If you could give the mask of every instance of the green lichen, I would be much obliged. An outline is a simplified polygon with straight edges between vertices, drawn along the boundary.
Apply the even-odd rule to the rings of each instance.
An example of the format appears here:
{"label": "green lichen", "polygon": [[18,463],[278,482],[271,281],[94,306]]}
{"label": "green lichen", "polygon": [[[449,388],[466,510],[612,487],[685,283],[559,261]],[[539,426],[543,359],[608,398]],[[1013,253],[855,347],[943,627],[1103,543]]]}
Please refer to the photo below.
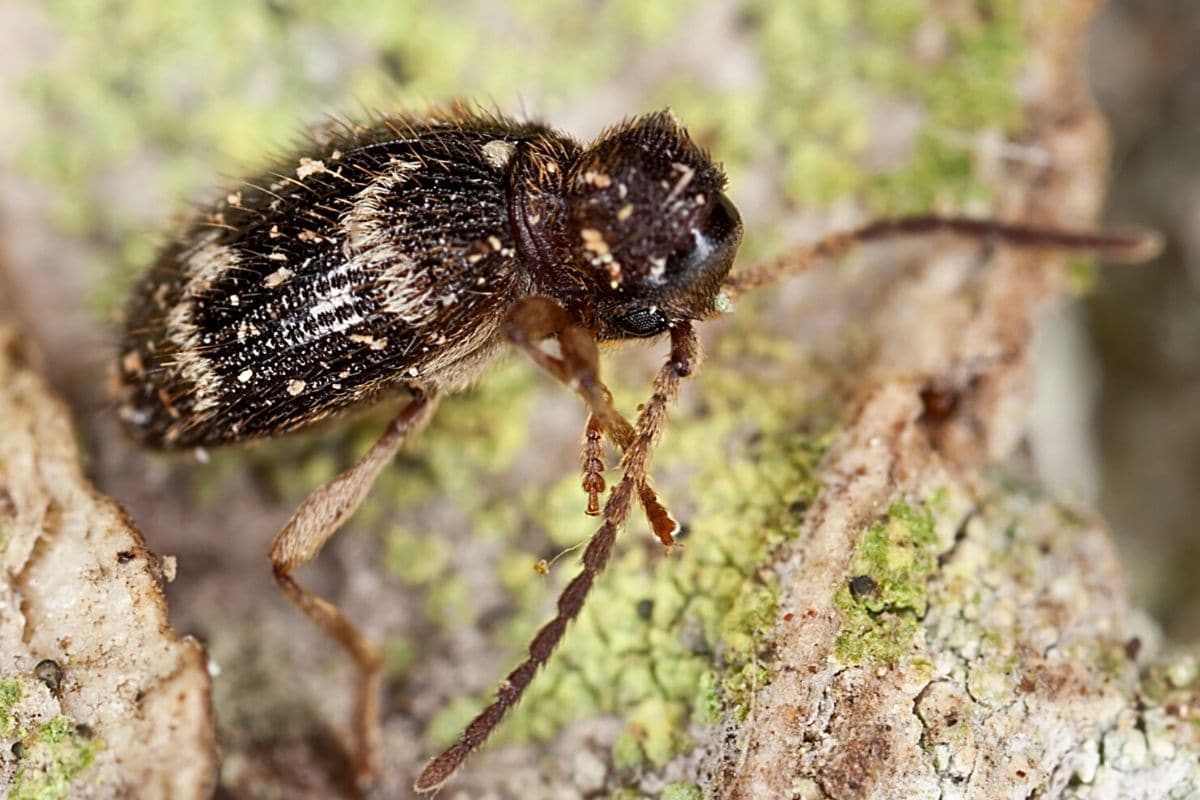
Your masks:
{"label": "green lichen", "polygon": [[24,752],[9,789],[9,800],[56,800],[70,796],[80,796],[79,786],[74,785],[76,777],[91,764],[102,745],[100,741],[80,734],[75,724],[68,717],[58,716],[22,739]]}
{"label": "green lichen", "polygon": [[386,565],[389,571],[407,584],[413,586],[428,585],[445,572],[450,562],[451,553],[449,544],[442,538],[412,531],[403,527],[395,527],[386,540]]}
{"label": "green lichen", "polygon": [[673,783],[667,785],[660,796],[661,800],[702,800],[704,794],[697,785],[689,783]]}
{"label": "green lichen", "polygon": [[[999,0],[968,14],[940,14],[923,0],[864,0],[854,3],[773,3],[760,0],[745,4],[754,27],[765,73],[764,103],[755,119],[764,120],[784,159],[782,178],[788,195],[798,202],[821,206],[850,195],[866,200],[876,211],[892,213],[961,204],[987,195],[974,175],[970,141],[985,126],[1012,132],[1020,125],[1019,100],[1015,88],[1025,49],[1018,0]],[[911,153],[903,159],[875,171],[867,166],[872,132],[880,123],[870,115],[887,106],[910,109],[918,121]],[[944,44],[926,58],[916,57],[918,39],[940,36]]]}
{"label": "green lichen", "polygon": [[12,710],[13,706],[23,697],[23,688],[21,682],[15,679],[0,680],[0,736],[7,736],[12,733],[14,725]]}
{"label": "green lichen", "polygon": [[681,701],[673,702],[660,695],[651,694],[625,711],[626,729],[622,735],[633,738],[633,746],[617,746],[615,753],[626,753],[626,759],[633,758],[625,763],[618,762],[619,767],[633,766],[644,763],[660,767],[666,764],[685,744],[681,739],[688,714],[688,705]]}
{"label": "green lichen", "polygon": [[419,657],[421,651],[417,642],[399,637],[393,637],[382,644],[384,660],[384,670],[391,675],[403,675]]}
{"label": "green lichen", "polygon": [[[756,661],[775,626],[778,589],[764,563],[798,528],[805,507],[816,496],[815,470],[835,418],[804,391],[820,384],[803,378],[786,348],[765,344],[757,336],[724,338],[699,381],[706,399],[703,415],[678,413],[655,460],[655,475],[688,474],[694,510],[686,516],[690,529],[681,547],[664,557],[638,515],[563,645],[500,732],[501,739],[550,739],[568,721],[619,712],[627,723],[614,748],[614,761],[623,768],[663,764],[688,746],[688,724],[715,721],[723,711],[743,714],[753,691],[767,684],[770,674]],[[534,553],[504,555],[500,577],[521,611],[502,626],[501,639],[515,660],[546,613],[546,602],[577,569],[569,557],[556,566],[549,583],[532,572]],[[556,547],[576,545],[594,531],[596,522],[582,515],[578,476],[571,474],[547,487],[530,486],[520,506]],[[457,704],[436,717],[428,732],[432,740],[450,741],[483,698],[464,708]],[[615,390],[619,406],[633,407],[637,394],[619,385]],[[796,417],[809,419],[808,428],[796,428]],[[786,379],[779,373],[786,363],[792,374]]]}
{"label": "green lichen", "polygon": [[927,607],[928,581],[937,568],[935,519],[931,510],[899,500],[890,507],[885,518],[875,523],[862,535],[850,568],[850,579],[860,579],[854,590],[849,582],[835,593],[835,604],[843,616],[843,624],[835,643],[836,656],[844,663],[894,662],[910,653],[921,629],[921,619]]}
{"label": "green lichen", "polygon": [[720,721],[723,705],[722,677],[715,669],[706,671],[701,674],[697,688],[693,709],[693,720],[700,724],[714,724]]}

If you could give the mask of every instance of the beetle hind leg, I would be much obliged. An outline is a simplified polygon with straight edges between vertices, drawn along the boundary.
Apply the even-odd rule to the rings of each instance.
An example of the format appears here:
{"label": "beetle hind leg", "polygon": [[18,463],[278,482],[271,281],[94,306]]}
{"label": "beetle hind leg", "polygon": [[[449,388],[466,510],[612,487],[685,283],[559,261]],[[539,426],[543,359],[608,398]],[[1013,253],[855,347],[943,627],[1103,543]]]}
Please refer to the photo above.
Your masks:
{"label": "beetle hind leg", "polygon": [[352,466],[310,494],[276,536],[269,552],[275,578],[283,592],[299,609],[352,657],[359,671],[351,725],[355,777],[360,787],[370,784],[376,775],[380,748],[379,698],[382,674],[382,652],[335,605],[300,585],[292,575],[295,570],[316,558],[328,540],[358,508],[380,472],[392,459],[403,442],[427,424],[437,404],[434,398],[418,394],[399,414],[376,443]]}

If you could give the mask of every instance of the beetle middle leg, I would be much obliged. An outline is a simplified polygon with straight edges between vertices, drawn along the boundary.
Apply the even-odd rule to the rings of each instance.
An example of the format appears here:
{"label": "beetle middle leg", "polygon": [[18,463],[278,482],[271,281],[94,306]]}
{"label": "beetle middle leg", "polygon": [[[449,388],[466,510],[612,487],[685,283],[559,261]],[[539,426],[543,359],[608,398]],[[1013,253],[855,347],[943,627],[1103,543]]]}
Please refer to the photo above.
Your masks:
{"label": "beetle middle leg", "polygon": [[[586,513],[591,516],[600,516],[600,494],[605,490],[603,451],[602,446],[603,428],[595,414],[589,414],[584,436],[584,448],[581,461],[583,474],[582,486],[588,496]],[[666,548],[670,548],[675,545],[674,534],[679,530],[679,525],[646,479],[639,488],[639,497],[653,532]]]}
{"label": "beetle middle leg", "polygon": [[357,509],[381,471],[392,459],[405,440],[427,424],[437,405],[437,396],[417,393],[413,400],[401,410],[377,442],[352,466],[310,494],[301,504],[275,538],[270,553],[275,579],[287,597],[307,616],[352,656],[359,671],[351,724],[355,774],[360,785],[369,782],[375,774],[380,746],[379,707],[382,655],[378,647],[372,642],[330,602],[298,584],[291,573],[318,555],[328,540]]}

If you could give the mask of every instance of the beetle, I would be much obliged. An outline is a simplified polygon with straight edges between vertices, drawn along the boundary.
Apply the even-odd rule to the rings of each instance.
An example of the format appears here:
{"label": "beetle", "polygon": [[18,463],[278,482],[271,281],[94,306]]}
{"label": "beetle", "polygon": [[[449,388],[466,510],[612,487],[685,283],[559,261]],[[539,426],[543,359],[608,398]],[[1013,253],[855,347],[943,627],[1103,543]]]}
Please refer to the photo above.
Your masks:
{"label": "beetle", "polygon": [[[184,226],[131,293],[119,360],[119,414],[129,434],[144,446],[167,449],[234,444],[295,431],[364,404],[408,398],[382,435],[360,460],[307,497],[275,538],[270,553],[275,578],[288,598],[353,657],[359,671],[353,726],[355,769],[361,783],[371,782],[379,752],[378,705],[382,660],[379,650],[336,607],[295,582],[292,572],[312,559],[358,506],[403,442],[426,426],[441,398],[468,387],[506,346],[515,347],[583,398],[589,412],[585,427],[583,484],[588,513],[602,517],[582,556],[582,570],[562,591],[555,616],[534,635],[526,659],[501,682],[495,700],[468,725],[458,742],[427,764],[413,788],[426,793],[443,785],[516,704],[580,610],[634,504],[643,506],[658,538],[669,546],[677,526],[649,482],[648,462],[682,380],[694,372],[701,356],[694,323],[720,313],[736,296],[844,253],[858,243],[895,235],[942,231],[1023,246],[1097,250],[1136,261],[1155,247],[1149,235],[1074,233],[964,218],[925,216],[881,220],[785,253],[772,261],[731,274],[742,233],[741,217],[725,193],[725,175],[668,110],[634,118],[606,130],[587,147],[547,126],[457,105],[419,115],[382,115],[362,125],[333,125],[315,134],[303,154],[238,187]],[[617,411],[599,373],[599,343],[667,336],[670,351],[634,424]],[[603,438],[623,452],[620,478],[604,500]]]}

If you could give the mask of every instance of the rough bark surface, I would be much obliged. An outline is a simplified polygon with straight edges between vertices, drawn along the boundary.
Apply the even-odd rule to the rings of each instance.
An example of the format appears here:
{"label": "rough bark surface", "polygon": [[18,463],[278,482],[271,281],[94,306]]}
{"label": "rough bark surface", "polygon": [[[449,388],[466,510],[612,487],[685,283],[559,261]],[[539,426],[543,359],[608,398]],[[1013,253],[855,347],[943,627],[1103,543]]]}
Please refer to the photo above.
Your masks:
{"label": "rough bark surface", "polygon": [[[794,543],[783,550],[776,566],[783,592],[768,685],[759,691],[746,722],[712,751],[725,762],[705,787],[715,796],[835,798],[1193,797],[1200,789],[1195,728],[1188,701],[1149,699],[1137,663],[1144,625],[1131,607],[1108,532],[1099,520],[997,479],[993,467],[1015,457],[1025,435],[1029,401],[1029,352],[1035,325],[1064,289],[1063,272],[1044,256],[996,252],[985,255],[975,279],[955,285],[944,280],[972,256],[944,250],[940,261],[898,282],[866,317],[878,349],[857,382],[857,407],[821,465],[822,490]],[[1025,93],[1034,145],[1053,168],[1005,167],[1002,216],[1066,226],[1086,224],[1101,197],[1105,137],[1074,66],[1089,10],[1079,3],[1074,13],[1037,25]],[[880,659],[852,648],[837,591],[853,580],[871,522],[890,518],[896,500],[927,502],[937,494],[935,566],[924,578],[928,606],[905,610],[920,622],[901,657]],[[886,601],[868,608],[884,626],[898,628]]]}
{"label": "rough bark surface", "polygon": [[[1168,653],[1129,601],[1107,530],[1093,515],[1040,494],[1029,457],[1030,346],[1039,323],[1068,290],[1064,259],[940,239],[885,243],[746,300],[739,312],[701,327],[710,360],[685,390],[654,466],[658,488],[693,532],[670,558],[633,524],[587,610],[513,719],[440,798],[726,798],[1191,797],[1199,794],[1195,661]],[[220,670],[211,688],[221,719],[221,797],[350,797],[344,746],[350,703],[350,662],[277,594],[264,556],[272,533],[303,494],[359,453],[388,417],[221,456],[208,466],[136,452],[100,401],[103,326],[85,312],[86,260],[24,203],[37,194],[18,188],[2,206],[12,268],[0,267],[0,305],[48,345],[47,372],[81,412],[97,482],[132,509],[155,549],[179,554],[180,580],[168,588],[176,625],[201,637]],[[159,586],[162,567],[116,507],[84,484],[65,415],[3,334],[0,367],[0,556],[0,786],[15,799],[52,780],[49,796],[109,797],[141,792],[187,798],[211,792],[216,760],[208,681],[199,647],[168,629]],[[381,479],[366,510],[301,578],[335,602],[388,652],[383,797],[406,797],[415,771],[480,705],[553,604],[554,588],[576,569],[569,555],[545,582],[529,568],[588,535],[575,467],[580,404],[524,368],[490,376],[473,396],[449,398],[428,434]],[[1018,5],[1026,26],[1018,42],[979,43],[1021,53],[1021,122],[994,134],[943,129],[909,85],[820,85],[819,92],[870,104],[872,127],[847,195],[915,156],[921,136],[965,137],[946,152],[975,158],[973,178],[992,192],[979,213],[1043,225],[1092,226],[1105,183],[1105,134],[1077,74],[1081,35],[1095,4],[1089,0],[966,2],[900,3],[930,21],[897,47],[907,60],[952,63],[954,20],[983,32]],[[812,37],[794,51],[764,28],[768,9],[730,1],[701,6],[669,47],[644,43],[634,59],[624,30],[612,91],[586,93],[560,123],[598,126],[653,102],[674,74],[701,60],[714,84],[731,79],[735,95],[807,84]],[[754,106],[744,149],[769,141],[735,188],[748,220],[802,239],[863,219],[871,201],[822,205],[821,192],[783,199],[780,133]],[[632,412],[662,354],[631,348],[605,362],[623,408]],[[812,153],[826,187],[842,187],[836,124]],[[57,696],[33,675],[43,657],[62,663],[66,677]],[[836,37],[829,45],[830,74],[859,76]],[[135,169],[123,187],[140,208],[158,203]],[[944,174],[937,164],[924,187],[892,186],[938,202]],[[792,486],[770,472],[818,453]],[[816,0],[796,17],[842,30]],[[359,35],[325,45],[360,53]],[[295,42],[324,29],[309,21]],[[587,5],[592,17],[622,4]],[[819,109],[839,119],[838,102]]]}
{"label": "rough bark surface", "polygon": [[0,326],[0,620],[0,793],[8,798],[200,798],[209,796],[215,784],[216,756],[209,679],[204,652],[194,640],[178,636],[169,625],[161,584],[175,565],[151,553],[119,505],[94,490],[81,473],[80,456],[66,407],[45,386],[12,328]]}

